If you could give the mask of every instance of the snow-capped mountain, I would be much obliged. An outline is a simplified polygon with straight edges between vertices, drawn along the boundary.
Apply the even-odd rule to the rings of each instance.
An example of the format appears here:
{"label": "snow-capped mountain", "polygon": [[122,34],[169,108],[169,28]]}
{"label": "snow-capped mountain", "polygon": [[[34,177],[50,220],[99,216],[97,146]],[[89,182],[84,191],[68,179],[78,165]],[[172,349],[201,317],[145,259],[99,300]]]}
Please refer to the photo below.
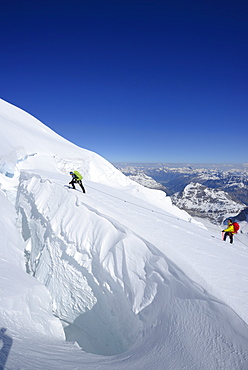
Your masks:
{"label": "snow-capped mountain", "polygon": [[194,217],[204,217],[210,220],[215,223],[220,224],[228,217],[237,216],[242,210],[246,208],[246,205],[236,201],[227,193],[221,190],[209,188],[201,184],[197,183],[190,183],[180,192],[176,193],[171,196],[172,202],[181,209],[185,210]]}
{"label": "snow-capped mountain", "polygon": [[[236,237],[233,246],[221,240],[221,229],[212,225],[210,229],[196,221],[186,212],[179,209],[163,191],[148,189],[129,179],[99,155],[76,146],[61,137],[30,115],[0,99],[0,130],[1,134],[0,171],[0,202],[1,206],[0,227],[1,254],[0,259],[0,340],[3,344],[0,350],[0,366],[7,369],[44,370],[99,369],[103,370],[150,369],[163,370],[200,369],[207,370],[246,369],[248,362],[248,299],[247,284],[248,242],[246,225],[241,224],[243,233]],[[77,169],[82,175],[87,194],[65,187],[70,180],[69,171]]]}
{"label": "snow-capped mountain", "polygon": [[[239,167],[223,165],[214,166],[214,165],[196,167],[179,165],[175,167],[162,166],[158,164],[144,166],[138,164],[133,166],[127,165],[119,165],[117,166],[123,173],[139,183],[139,179],[144,175],[152,177],[155,181],[159,181],[158,186],[165,186],[165,189],[159,188],[166,191],[167,195],[171,195],[173,203],[181,209],[187,210],[191,215],[199,217],[207,218],[211,221],[218,222],[223,222],[223,216],[230,211],[227,217],[235,215],[248,205],[248,178],[247,163]],[[192,184],[199,184],[199,191],[192,190],[194,194],[188,191]],[[144,186],[150,187],[149,182],[143,182]],[[205,189],[203,193],[201,189]],[[193,195],[192,199],[189,198]]]}
{"label": "snow-capped mountain", "polygon": [[230,193],[243,203],[248,204],[248,163],[244,163],[240,165],[206,165],[208,164],[200,165],[190,165],[186,166],[181,164],[168,166],[169,165],[155,164],[151,165],[151,164],[144,165],[140,164],[126,165],[128,164],[118,164],[117,166],[121,171],[127,175],[134,173],[143,173],[151,177],[156,181],[167,187],[172,194],[183,190],[185,186],[192,182],[201,184],[211,188],[217,188]]}

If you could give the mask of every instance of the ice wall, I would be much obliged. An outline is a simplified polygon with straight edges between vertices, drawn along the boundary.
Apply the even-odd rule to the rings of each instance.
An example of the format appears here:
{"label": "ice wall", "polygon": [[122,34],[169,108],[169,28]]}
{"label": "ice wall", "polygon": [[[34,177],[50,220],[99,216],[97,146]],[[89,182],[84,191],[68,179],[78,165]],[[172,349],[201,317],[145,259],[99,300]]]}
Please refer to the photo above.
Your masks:
{"label": "ice wall", "polygon": [[[25,245],[15,225],[16,214],[15,209],[4,193],[0,191],[1,216],[0,221],[0,248],[1,252],[0,261],[0,325],[8,328],[13,333],[18,333],[17,336],[24,337],[28,333],[43,335],[53,339],[64,340],[64,334],[60,322],[52,314],[50,294],[44,286],[30,276],[26,274],[25,270],[24,251]],[[0,339],[0,346],[2,350],[2,342]]]}
{"label": "ice wall", "polygon": [[38,176],[25,173],[21,177],[17,200],[17,206],[21,231],[26,244],[26,259],[27,272],[34,276],[47,287],[52,297],[54,314],[60,318],[66,325],[65,331],[68,339],[77,341],[86,351],[110,355],[126,351],[130,345],[143,329],[146,324],[137,314],[152,302],[157,293],[157,287],[159,283],[163,282],[166,275],[170,275],[166,262],[149,247],[145,242],[113,220],[107,218],[103,215],[81,203],[73,193],[69,192],[64,188],[48,180],[44,180]]}

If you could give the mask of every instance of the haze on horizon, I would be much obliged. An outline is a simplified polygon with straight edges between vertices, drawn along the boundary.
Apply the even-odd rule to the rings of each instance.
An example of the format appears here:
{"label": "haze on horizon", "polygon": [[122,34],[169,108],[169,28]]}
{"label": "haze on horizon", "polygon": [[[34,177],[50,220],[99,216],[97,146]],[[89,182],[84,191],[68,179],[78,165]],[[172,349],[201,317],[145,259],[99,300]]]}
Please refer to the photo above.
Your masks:
{"label": "haze on horizon", "polygon": [[169,167],[185,167],[200,168],[221,169],[223,170],[228,169],[233,169],[248,170],[248,163],[199,163],[179,162],[175,163],[159,162],[114,162],[112,163],[116,166],[128,165],[136,167],[162,167],[160,166]]}

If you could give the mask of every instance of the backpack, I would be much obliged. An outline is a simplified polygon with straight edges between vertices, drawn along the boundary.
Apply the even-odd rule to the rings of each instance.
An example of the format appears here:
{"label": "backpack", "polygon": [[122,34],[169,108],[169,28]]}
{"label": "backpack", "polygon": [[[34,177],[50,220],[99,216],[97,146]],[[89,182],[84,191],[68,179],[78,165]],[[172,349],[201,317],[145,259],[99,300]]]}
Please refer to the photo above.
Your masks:
{"label": "backpack", "polygon": [[72,172],[74,173],[78,180],[82,180],[83,176],[77,171]]}
{"label": "backpack", "polygon": [[237,233],[240,228],[239,224],[237,222],[233,222],[234,229],[234,233]]}

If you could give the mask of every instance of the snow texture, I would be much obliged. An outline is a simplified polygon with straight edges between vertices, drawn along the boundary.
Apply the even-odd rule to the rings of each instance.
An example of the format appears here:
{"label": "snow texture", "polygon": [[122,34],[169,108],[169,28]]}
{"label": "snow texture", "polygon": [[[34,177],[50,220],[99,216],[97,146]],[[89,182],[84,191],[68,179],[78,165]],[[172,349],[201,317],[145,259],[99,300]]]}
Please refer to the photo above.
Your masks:
{"label": "snow texture", "polygon": [[[87,369],[182,370],[248,369],[248,251],[247,229],[235,237],[234,245],[221,241],[221,231],[217,226],[200,222],[174,206],[164,192],[145,188],[129,179],[99,155],[78,147],[62,138],[33,117],[0,99],[0,126],[2,143],[0,157],[0,200],[1,204],[0,231],[1,250],[0,265],[0,347],[0,368],[11,369],[48,369],[56,370]],[[86,193],[68,188],[70,169],[82,172]]]}

